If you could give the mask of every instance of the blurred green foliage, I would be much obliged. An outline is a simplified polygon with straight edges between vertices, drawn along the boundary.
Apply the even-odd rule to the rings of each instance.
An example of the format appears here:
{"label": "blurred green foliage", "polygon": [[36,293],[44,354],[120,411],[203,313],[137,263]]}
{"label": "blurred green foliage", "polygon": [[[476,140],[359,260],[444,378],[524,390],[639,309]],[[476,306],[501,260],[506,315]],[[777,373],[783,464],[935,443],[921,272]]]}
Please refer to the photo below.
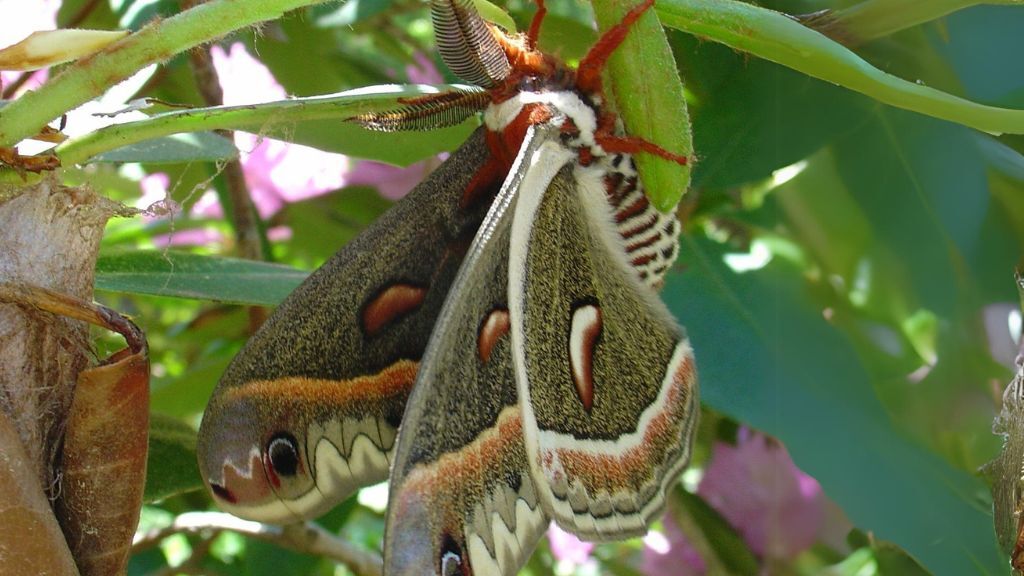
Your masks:
{"label": "blurred green foliage", "polygon": [[[695,464],[699,468],[712,442],[740,423],[774,435],[788,447],[797,465],[816,478],[858,529],[874,536],[851,538],[848,549],[814,547],[789,568],[794,573],[893,574],[939,574],[1006,573],[1006,563],[992,532],[990,495],[974,471],[997,453],[998,439],[988,431],[1010,368],[992,356],[993,341],[1010,337],[986,328],[984,312],[997,303],[1017,303],[1012,274],[1024,241],[1024,143],[1019,137],[994,136],[884,105],[854,93],[701,39],[670,31],[669,36],[687,91],[697,153],[693,187],[684,202],[686,221],[683,255],[662,295],[689,333],[697,355],[707,413]],[[290,205],[265,224],[290,226],[292,237],[272,243],[272,264],[233,261],[230,240],[188,252],[156,249],[153,238],[172,232],[211,228],[231,238],[228,222],[187,216],[208,181],[223,190],[217,163],[200,158],[180,163],[141,163],[141,172],[167,172],[174,200],[186,210],[172,221],[113,221],[102,249],[97,278],[104,302],[131,315],[149,336],[154,370],[154,434],[148,494],[165,496],[198,486],[187,426],[195,427],[218,376],[249,334],[248,310],[227,303],[271,305],[388,205],[365,188],[349,189]],[[405,70],[416,54],[434,55],[427,12],[419,2],[352,0],[319,6],[222,41],[241,41],[264,62],[290,95],[309,96],[405,80]],[[1024,8],[978,6],[855,48],[858,54],[886,72],[985,103],[1024,110]],[[340,574],[330,563],[222,534],[215,542],[203,567],[221,574]],[[541,38],[543,48],[575,60],[596,38],[583,5],[550,0],[551,13]],[[151,18],[179,10],[175,0],[101,1],[79,27],[136,29]],[[144,95],[179,104],[202,105],[185,57],[169,60],[146,85]],[[383,526],[380,513],[351,500],[323,520],[352,541],[377,549]],[[111,198],[133,204],[140,194],[136,177],[108,163],[66,172],[69,182],[87,181]],[[197,540],[181,538],[134,557],[130,574],[149,574],[184,555]],[[204,493],[195,490],[156,501],[149,512],[156,526],[178,513],[212,507]],[[595,554],[602,573],[634,574],[639,545],[605,544]],[[737,544],[717,515],[699,500],[685,505],[719,547]],[[796,15],[852,2],[780,0],[761,3]],[[325,148],[343,149],[346,132],[324,123],[316,136]],[[556,564],[543,541],[527,573],[554,574]],[[523,29],[532,10],[530,3],[515,0],[507,8]],[[66,21],[89,1],[65,0],[60,16]],[[409,158],[418,157],[417,140],[393,139],[386,146],[408,146]],[[731,574],[750,573],[746,556],[734,559]],[[452,133],[432,145],[453,149],[461,136]]]}

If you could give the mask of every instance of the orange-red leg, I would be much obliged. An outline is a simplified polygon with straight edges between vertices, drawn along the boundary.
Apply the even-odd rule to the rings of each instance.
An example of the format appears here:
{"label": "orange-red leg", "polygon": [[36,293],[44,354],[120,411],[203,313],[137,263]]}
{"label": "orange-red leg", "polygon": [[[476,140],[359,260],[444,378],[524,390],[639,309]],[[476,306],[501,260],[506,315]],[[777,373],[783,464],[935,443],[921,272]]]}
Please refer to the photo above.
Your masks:
{"label": "orange-red leg", "polygon": [[622,21],[611,28],[604,34],[581,61],[577,73],[577,84],[581,90],[593,93],[603,93],[601,78],[601,73],[610,55],[615,51],[625,38],[632,24],[636,22],[643,13],[654,5],[654,0],[647,0],[631,9],[624,17]]}

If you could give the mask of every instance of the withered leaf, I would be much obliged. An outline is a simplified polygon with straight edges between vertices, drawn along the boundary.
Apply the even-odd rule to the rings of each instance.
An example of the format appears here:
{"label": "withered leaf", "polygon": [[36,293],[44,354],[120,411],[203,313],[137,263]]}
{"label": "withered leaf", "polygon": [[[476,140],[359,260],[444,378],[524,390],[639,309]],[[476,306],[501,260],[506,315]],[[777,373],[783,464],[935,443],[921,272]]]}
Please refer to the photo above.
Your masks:
{"label": "withered leaf", "polygon": [[7,574],[34,574],[58,576],[68,576],[78,574],[68,546],[50,507],[49,501],[32,473],[33,469],[16,430],[5,414],[0,411],[0,486],[4,486],[0,493],[0,557],[3,563],[0,572]]}
{"label": "withered leaf", "polygon": [[[1017,358],[1017,371],[1003,394],[1001,411],[994,421],[992,431],[1004,438],[1003,447],[999,455],[980,469],[991,484],[995,531],[1001,548],[1010,555],[1012,565],[1016,573],[1024,573],[1024,489],[1024,348]],[[1024,303],[1024,278],[1018,270],[1016,277],[1018,288]]]}
{"label": "withered leaf", "polygon": [[79,571],[84,576],[114,576],[124,572],[142,504],[148,447],[149,403],[149,369],[148,350],[143,332],[130,321],[111,309],[36,286],[0,282],[0,300],[33,307],[43,311],[84,321],[121,333],[129,346],[98,365],[79,372],[65,433],[57,477],[60,483],[54,510]]}
{"label": "withered leaf", "polygon": [[126,349],[116,354],[105,364],[80,372],[66,433],[61,466],[62,490],[56,509],[82,576],[116,575],[123,572],[141,509],[147,460],[149,415],[149,362],[145,351],[136,352]]}

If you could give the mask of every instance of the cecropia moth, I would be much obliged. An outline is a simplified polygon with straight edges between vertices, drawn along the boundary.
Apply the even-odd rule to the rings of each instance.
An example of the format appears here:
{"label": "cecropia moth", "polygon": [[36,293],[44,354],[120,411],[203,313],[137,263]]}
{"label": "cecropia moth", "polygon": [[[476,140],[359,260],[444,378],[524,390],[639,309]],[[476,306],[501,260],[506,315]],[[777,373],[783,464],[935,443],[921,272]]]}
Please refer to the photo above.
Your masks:
{"label": "cecropia moth", "polygon": [[604,104],[600,73],[607,59],[651,1],[632,10],[593,47],[575,71],[535,48],[543,3],[527,35],[511,36],[483,20],[468,0],[433,0],[431,6],[439,50],[452,72],[481,88],[416,98],[395,111],[356,118],[371,129],[404,130],[445,126],[482,111],[484,125],[426,180],[306,280],[278,309],[229,366],[210,402],[200,430],[199,467],[218,505],[240,516],[273,523],[301,521],[323,513],[365,485],[391,478],[384,550],[385,574],[516,574],[551,521],[584,539],[605,540],[640,535],[664,505],[665,493],[688,460],[699,409],[694,358],[689,342],[655,292],[678,253],[679,221],[647,203],[631,154],[652,153],[681,163],[686,160],[623,133],[616,117]]}

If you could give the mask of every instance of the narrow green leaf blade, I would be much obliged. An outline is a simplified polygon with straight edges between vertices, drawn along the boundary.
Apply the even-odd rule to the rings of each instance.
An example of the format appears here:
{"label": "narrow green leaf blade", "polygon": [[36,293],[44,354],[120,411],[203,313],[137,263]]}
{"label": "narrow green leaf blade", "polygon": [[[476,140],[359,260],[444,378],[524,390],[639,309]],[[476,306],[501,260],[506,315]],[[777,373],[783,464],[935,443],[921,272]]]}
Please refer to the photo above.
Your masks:
{"label": "narrow green leaf blade", "polygon": [[196,132],[198,133],[179,134],[143,141],[96,155],[92,160],[96,162],[133,162],[158,164],[203,161],[221,161],[233,159],[239,155],[234,144],[226,138],[211,132]]}
{"label": "narrow green leaf blade", "polygon": [[56,152],[63,164],[84,163],[96,156],[124,146],[174,134],[225,129],[240,130],[311,146],[324,150],[401,165],[407,165],[436,153],[453,149],[464,140],[478,123],[477,118],[471,118],[459,125],[434,131],[389,133],[373,132],[345,119],[361,114],[389,110],[402,106],[405,99],[445,90],[446,86],[388,85],[370,87],[331,95],[283,100],[251,105],[206,107],[158,114],[146,119],[114,125],[68,140],[57,147]]}
{"label": "narrow green leaf blade", "polygon": [[201,489],[202,485],[196,459],[196,431],[186,423],[176,418],[158,413],[151,413],[150,418],[149,447],[144,502],[151,503],[179,493]]}
{"label": "narrow green leaf blade", "polygon": [[164,251],[136,251],[101,254],[96,265],[96,288],[102,290],[217,301],[227,303],[272,306],[277,304],[305,279],[307,272],[280,265],[247,260],[199,255],[168,250]]}
{"label": "narrow green leaf blade", "polygon": [[656,7],[664,25],[779,63],[813,77],[833,83],[864,94],[886,104],[947,120],[992,133],[1024,133],[1024,111],[983,105],[888,74],[876,68],[845,47],[824,35],[801,24],[784,14],[736,0],[718,0],[714,2],[699,0],[659,0]]}

